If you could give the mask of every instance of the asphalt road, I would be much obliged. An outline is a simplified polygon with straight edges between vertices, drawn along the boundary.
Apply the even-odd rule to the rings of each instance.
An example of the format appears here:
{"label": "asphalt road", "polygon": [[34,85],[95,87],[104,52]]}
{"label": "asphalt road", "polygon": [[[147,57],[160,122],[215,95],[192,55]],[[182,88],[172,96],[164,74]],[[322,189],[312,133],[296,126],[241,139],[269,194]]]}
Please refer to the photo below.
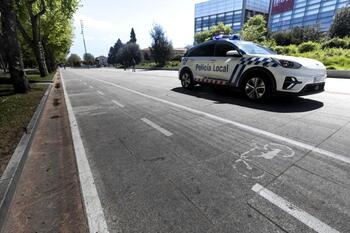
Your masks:
{"label": "asphalt road", "polygon": [[109,232],[350,232],[350,80],[328,79],[325,93],[299,98],[276,98],[267,104],[257,104],[244,99],[238,94],[224,88],[200,87],[190,91],[182,89],[176,72],[162,71],[141,71],[134,73],[108,69],[68,69],[62,71],[65,83],[100,200]]}

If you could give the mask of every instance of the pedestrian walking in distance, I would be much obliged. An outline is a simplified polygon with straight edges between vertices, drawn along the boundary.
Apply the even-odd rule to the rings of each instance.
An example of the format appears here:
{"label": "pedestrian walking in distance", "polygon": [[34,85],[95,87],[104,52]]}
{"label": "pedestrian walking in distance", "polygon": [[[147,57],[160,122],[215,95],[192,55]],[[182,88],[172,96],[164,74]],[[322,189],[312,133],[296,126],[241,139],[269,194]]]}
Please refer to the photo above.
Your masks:
{"label": "pedestrian walking in distance", "polygon": [[136,62],[134,58],[133,57],[131,61],[132,63],[132,72],[136,72],[135,68]]}

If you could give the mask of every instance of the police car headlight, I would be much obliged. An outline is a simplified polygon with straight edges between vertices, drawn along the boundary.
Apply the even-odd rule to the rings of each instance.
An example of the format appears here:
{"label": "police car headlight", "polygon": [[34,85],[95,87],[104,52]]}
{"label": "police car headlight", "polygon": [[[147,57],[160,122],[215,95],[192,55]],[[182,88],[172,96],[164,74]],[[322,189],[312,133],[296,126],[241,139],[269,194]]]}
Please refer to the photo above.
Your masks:
{"label": "police car headlight", "polygon": [[286,68],[297,69],[301,68],[302,65],[296,62],[293,62],[285,60],[279,60],[279,64],[280,63],[282,67]]}

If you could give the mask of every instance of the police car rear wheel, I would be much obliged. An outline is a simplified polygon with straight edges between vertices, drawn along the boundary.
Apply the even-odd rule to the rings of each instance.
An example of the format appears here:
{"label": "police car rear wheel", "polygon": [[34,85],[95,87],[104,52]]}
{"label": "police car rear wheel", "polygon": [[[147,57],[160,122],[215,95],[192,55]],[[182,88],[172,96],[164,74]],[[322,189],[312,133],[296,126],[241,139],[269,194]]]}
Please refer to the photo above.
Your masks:
{"label": "police car rear wheel", "polygon": [[189,89],[193,88],[194,84],[192,76],[189,72],[185,71],[185,73],[184,71],[181,77],[181,83],[183,87],[183,88],[188,89]]}
{"label": "police car rear wheel", "polygon": [[261,100],[266,98],[267,97],[269,88],[268,87],[268,82],[266,82],[264,78],[260,77],[256,77],[254,76],[247,79],[244,86],[244,92],[246,96],[250,99],[255,100]]}

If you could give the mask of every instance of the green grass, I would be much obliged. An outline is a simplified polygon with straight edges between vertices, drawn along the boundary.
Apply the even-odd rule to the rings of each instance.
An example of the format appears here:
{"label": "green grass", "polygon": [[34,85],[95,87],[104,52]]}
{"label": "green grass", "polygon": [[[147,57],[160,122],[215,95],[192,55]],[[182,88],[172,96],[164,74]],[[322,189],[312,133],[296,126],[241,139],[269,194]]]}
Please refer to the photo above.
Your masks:
{"label": "green grass", "polygon": [[327,69],[346,70],[350,70],[350,49],[330,48],[322,49],[324,50],[320,49],[319,48],[313,51],[306,52],[300,53],[295,45],[292,45],[288,46],[278,46],[276,47],[276,51],[280,54],[301,57],[315,59],[323,63],[324,63],[327,68]]}
{"label": "green grass", "polygon": [[[54,78],[55,72],[49,74],[45,77],[40,77],[40,75],[27,75],[28,80],[30,83],[45,82],[52,82],[53,78]],[[3,84],[10,84],[11,82],[9,74],[0,73],[0,85]]]}
{"label": "green grass", "polygon": [[24,127],[26,127],[31,119],[32,116],[47,88],[47,85],[38,85],[32,84],[32,90],[27,94],[16,94],[13,90],[12,85],[0,85],[0,155],[0,176],[4,170],[20,139],[24,131]]}
{"label": "green grass", "polygon": [[141,63],[135,67],[138,69],[155,69],[159,70],[163,69],[167,70],[171,69],[172,70],[178,70],[180,67],[180,61],[168,61],[164,67],[161,67],[157,66],[157,64],[153,62],[145,62]]}
{"label": "green grass", "polygon": [[32,82],[51,82],[53,79],[55,72],[49,74],[45,77],[41,77],[40,75],[27,75],[29,81]]}

